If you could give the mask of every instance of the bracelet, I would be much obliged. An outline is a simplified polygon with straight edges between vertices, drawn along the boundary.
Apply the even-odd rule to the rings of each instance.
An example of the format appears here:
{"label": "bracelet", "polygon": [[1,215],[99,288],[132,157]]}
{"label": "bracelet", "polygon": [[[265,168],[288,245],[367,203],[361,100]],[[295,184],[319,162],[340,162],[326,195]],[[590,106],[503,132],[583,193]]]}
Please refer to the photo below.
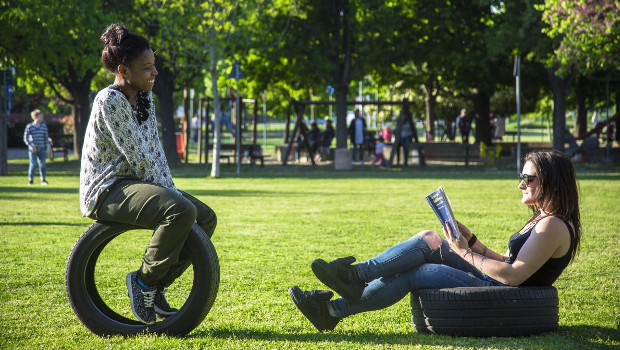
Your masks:
{"label": "bracelet", "polygon": [[480,262],[480,269],[478,270],[482,271],[483,267],[484,260],[487,258],[484,256],[483,256]]}
{"label": "bracelet", "polygon": [[467,241],[469,247],[471,247],[476,243],[477,239],[476,235],[472,233],[472,234],[471,238]]}

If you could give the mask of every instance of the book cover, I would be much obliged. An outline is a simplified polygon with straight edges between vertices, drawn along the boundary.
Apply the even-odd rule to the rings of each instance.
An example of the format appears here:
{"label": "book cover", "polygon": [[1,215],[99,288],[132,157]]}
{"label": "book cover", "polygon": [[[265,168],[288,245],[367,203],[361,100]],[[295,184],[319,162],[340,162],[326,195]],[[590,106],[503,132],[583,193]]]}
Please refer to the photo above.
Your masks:
{"label": "book cover", "polygon": [[439,188],[425,197],[427,201],[435,213],[444,228],[445,228],[445,223],[448,222],[457,240],[460,236],[460,233],[453,212],[451,204],[442,186],[439,187]]}

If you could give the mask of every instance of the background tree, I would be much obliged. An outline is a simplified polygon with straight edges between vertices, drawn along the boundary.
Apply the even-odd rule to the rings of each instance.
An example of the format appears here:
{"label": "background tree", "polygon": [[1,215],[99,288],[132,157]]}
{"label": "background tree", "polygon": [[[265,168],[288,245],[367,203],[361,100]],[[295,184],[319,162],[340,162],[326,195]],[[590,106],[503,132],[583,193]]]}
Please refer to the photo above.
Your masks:
{"label": "background tree", "polygon": [[108,8],[104,9],[105,3],[93,0],[69,0],[51,3],[40,0],[21,0],[0,8],[0,56],[18,68],[20,78],[27,79],[42,78],[61,100],[71,104],[74,121],[74,151],[79,156],[83,142],[83,138],[90,111],[90,101],[89,97],[92,79],[100,68],[100,49],[99,36],[116,15]]}

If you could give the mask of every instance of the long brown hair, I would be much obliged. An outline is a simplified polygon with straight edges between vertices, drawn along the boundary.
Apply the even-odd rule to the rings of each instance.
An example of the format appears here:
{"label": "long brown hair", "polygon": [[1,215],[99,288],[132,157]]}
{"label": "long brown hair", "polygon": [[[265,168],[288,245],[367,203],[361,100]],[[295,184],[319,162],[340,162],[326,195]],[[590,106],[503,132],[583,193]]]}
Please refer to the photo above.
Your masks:
{"label": "long brown hair", "polygon": [[574,242],[573,249],[571,253],[571,260],[575,258],[580,246],[581,231],[578,187],[575,170],[571,161],[567,156],[560,152],[555,150],[551,151],[535,151],[526,155],[524,160],[532,163],[535,167],[539,183],[539,189],[536,195],[536,200],[540,207],[536,206],[530,206],[535,213],[541,210],[549,214],[564,217],[567,221],[571,223],[574,229]]}

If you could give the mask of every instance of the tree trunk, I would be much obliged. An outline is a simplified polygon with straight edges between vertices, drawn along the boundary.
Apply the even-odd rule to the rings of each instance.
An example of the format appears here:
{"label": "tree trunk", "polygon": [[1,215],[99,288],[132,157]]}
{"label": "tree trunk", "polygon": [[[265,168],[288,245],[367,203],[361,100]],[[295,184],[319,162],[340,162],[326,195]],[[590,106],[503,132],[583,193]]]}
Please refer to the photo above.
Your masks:
{"label": "tree trunk", "polygon": [[476,125],[475,134],[476,142],[483,142],[487,145],[492,145],[492,136],[491,129],[489,121],[490,107],[490,99],[489,94],[483,91],[478,91],[473,97],[475,124]]}
{"label": "tree trunk", "polygon": [[431,135],[434,137],[435,135],[434,122],[436,119],[435,111],[436,109],[436,94],[433,92],[435,91],[434,80],[431,78],[426,81],[422,86],[425,96],[426,128],[426,133]]}
{"label": "tree trunk", "polygon": [[338,85],[335,90],[336,98],[336,148],[340,149],[347,148],[348,128],[346,124],[347,116],[347,100],[348,86],[344,85]]}
{"label": "tree trunk", "polygon": [[164,65],[158,70],[158,74],[155,85],[153,90],[157,95],[159,99],[158,113],[161,124],[161,136],[163,143],[163,147],[166,158],[169,165],[179,164],[179,157],[176,148],[176,141],[174,117],[174,104],[173,100],[174,86],[174,73]]}
{"label": "tree trunk", "polygon": [[74,133],[73,138],[74,148],[74,152],[79,160],[81,157],[81,153],[84,141],[85,132],[89,121],[91,107],[90,104],[90,85],[91,79],[83,79],[85,80],[71,86],[71,87],[67,89],[71,94],[73,98],[72,111],[74,122]]}
{"label": "tree trunk", "polygon": [[560,151],[564,151],[564,139],[563,137],[566,126],[566,120],[565,116],[566,108],[566,102],[568,90],[573,77],[574,73],[570,76],[565,78],[556,76],[555,73],[556,70],[552,68],[548,68],[547,71],[554,96],[553,97],[554,106],[553,111],[553,149]]}
{"label": "tree trunk", "polygon": [[575,92],[576,96],[576,105],[575,128],[573,134],[574,136],[578,136],[587,131],[587,112],[586,99],[587,93],[581,84],[577,84]]}
{"label": "tree trunk", "polygon": [[8,175],[8,164],[7,135],[7,130],[6,115],[3,106],[0,111],[0,176],[4,176]]}

